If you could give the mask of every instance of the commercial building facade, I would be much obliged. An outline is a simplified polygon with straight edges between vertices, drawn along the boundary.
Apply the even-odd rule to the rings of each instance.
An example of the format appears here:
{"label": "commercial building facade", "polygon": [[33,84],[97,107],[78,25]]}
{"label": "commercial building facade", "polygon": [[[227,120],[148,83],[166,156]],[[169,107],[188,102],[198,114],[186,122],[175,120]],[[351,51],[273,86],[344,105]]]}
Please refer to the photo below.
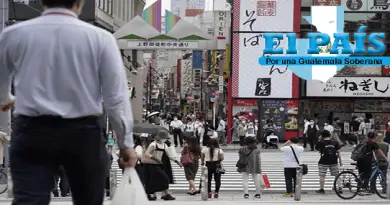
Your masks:
{"label": "commercial building facade", "polygon": [[323,1],[299,0],[291,0],[288,6],[277,0],[273,0],[271,4],[268,4],[266,9],[250,1],[234,0],[233,38],[231,99],[229,112],[230,116],[242,116],[252,120],[257,119],[259,128],[258,137],[263,135],[263,125],[267,119],[272,119],[278,128],[278,135],[281,140],[287,140],[293,137],[302,135],[303,123],[304,118],[317,119],[321,128],[325,122],[338,117],[347,123],[351,120],[352,116],[365,117],[369,116],[374,118],[376,130],[383,130],[386,123],[390,118],[389,99],[390,95],[389,78],[389,68],[384,66],[360,66],[346,67],[326,83],[314,80],[306,81],[298,77],[285,66],[261,66],[257,61],[264,47],[264,43],[262,39],[262,32],[291,32],[300,33],[300,37],[305,37],[307,32],[312,30],[313,26],[304,21],[301,16],[310,16],[310,6],[315,5],[343,5],[345,9],[345,32],[355,32],[361,23],[368,25],[369,31],[389,32],[386,19],[388,19],[387,13],[379,12],[387,7],[376,8],[373,4],[372,6],[363,5],[361,9],[353,10],[349,8],[346,1],[328,0]]}

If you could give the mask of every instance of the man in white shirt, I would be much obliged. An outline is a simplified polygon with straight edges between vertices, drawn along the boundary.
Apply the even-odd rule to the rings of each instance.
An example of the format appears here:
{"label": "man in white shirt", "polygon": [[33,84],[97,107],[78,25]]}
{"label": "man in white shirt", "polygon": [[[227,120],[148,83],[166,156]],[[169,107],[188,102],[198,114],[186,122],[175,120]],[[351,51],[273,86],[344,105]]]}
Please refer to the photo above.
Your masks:
{"label": "man in white shirt", "polygon": [[218,118],[219,122],[218,125],[217,130],[219,141],[219,142],[222,146],[226,146],[227,145],[226,142],[226,137],[225,139],[226,135],[226,123],[222,118],[220,115]]}
{"label": "man in white shirt", "polygon": [[[100,119],[103,113],[103,102],[117,137],[120,150],[120,156],[123,160],[123,166],[134,167],[137,159],[133,146],[132,127],[133,123],[132,112],[128,96],[127,79],[121,55],[115,37],[110,33],[78,19],[85,0],[41,0],[45,10],[42,16],[6,28],[0,35],[0,110],[7,111],[15,105],[15,127],[11,141],[10,160],[14,199],[12,204],[24,205],[31,204],[49,205],[50,201],[50,193],[53,187],[53,178],[56,170],[61,164],[66,171],[71,187],[74,204],[91,205],[99,205],[103,202],[108,156],[104,146],[105,142]],[[13,81],[17,101],[11,93],[11,81]]]}
{"label": "man in white shirt", "polygon": [[303,138],[303,147],[306,148],[308,140],[307,135],[308,128],[310,124],[309,119],[304,118],[306,119],[304,119],[304,123]]}
{"label": "man in white shirt", "polygon": [[[292,197],[294,192],[295,192],[296,174],[296,170],[302,162],[300,158],[304,150],[303,146],[298,145],[299,139],[297,138],[292,138],[281,146],[281,151],[283,151],[284,155],[284,169],[286,188],[286,192],[284,196]],[[295,151],[295,156],[294,154]]]}
{"label": "man in white shirt", "polygon": [[178,140],[182,148],[183,144],[182,129],[184,125],[182,121],[180,120],[175,116],[173,120],[170,124],[170,125],[172,129],[174,141],[175,147],[179,146],[178,145]]}

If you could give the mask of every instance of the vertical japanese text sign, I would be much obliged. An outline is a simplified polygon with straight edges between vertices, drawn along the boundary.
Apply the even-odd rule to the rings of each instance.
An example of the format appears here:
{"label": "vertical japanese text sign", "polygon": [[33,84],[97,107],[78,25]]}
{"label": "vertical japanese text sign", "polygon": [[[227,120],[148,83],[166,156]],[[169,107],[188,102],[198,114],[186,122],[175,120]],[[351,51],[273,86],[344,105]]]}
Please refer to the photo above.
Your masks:
{"label": "vertical japanese text sign", "polygon": [[203,54],[202,50],[195,50],[193,51],[192,60],[192,65],[193,69],[202,69],[203,67]]}

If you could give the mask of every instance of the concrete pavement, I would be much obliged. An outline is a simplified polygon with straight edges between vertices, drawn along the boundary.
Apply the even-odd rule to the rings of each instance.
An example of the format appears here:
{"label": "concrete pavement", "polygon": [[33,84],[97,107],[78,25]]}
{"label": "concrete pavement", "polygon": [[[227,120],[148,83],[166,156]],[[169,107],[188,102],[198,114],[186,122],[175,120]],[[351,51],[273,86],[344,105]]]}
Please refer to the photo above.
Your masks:
{"label": "concrete pavement", "polygon": [[[389,204],[389,200],[385,200],[381,199],[374,195],[373,196],[359,197],[359,196],[352,200],[342,200],[333,194],[325,195],[314,194],[306,195],[302,195],[301,201],[297,202],[291,197],[286,198],[278,194],[267,194],[263,195],[261,199],[255,199],[251,198],[247,199],[243,199],[243,197],[241,194],[237,195],[224,193],[221,193],[219,199],[213,199],[206,201],[201,201],[200,196],[176,195],[174,196],[178,199],[175,201],[165,201],[159,200],[151,203],[151,204],[182,205],[199,205],[208,204],[212,203],[213,205],[218,204],[224,205],[237,204],[249,204],[247,205],[262,203],[272,204],[276,205],[281,204],[309,204],[307,205],[316,204],[357,204],[361,205],[384,204]],[[73,205],[69,198],[60,200],[55,198],[50,205]],[[8,200],[0,199],[0,205],[10,205],[12,201]],[[110,205],[111,203],[108,199],[104,205]]]}

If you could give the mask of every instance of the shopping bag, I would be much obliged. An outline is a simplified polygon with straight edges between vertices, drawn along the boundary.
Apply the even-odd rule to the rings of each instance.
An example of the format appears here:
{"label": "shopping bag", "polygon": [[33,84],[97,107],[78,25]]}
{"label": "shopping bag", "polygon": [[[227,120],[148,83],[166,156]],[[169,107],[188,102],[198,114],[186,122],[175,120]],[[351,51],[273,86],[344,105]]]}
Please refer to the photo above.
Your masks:
{"label": "shopping bag", "polygon": [[169,156],[174,158],[175,160],[177,158],[177,154],[176,150],[174,146],[170,146],[167,148],[167,152],[169,153],[167,153]]}
{"label": "shopping bag", "polygon": [[267,188],[271,188],[271,187],[268,176],[267,174],[262,174],[262,180],[264,184],[264,188],[269,189]]}
{"label": "shopping bag", "polygon": [[126,168],[124,171],[121,183],[118,186],[115,191],[113,199],[111,205],[149,205],[150,203],[145,192],[144,187],[142,184],[136,171],[134,168]]}

